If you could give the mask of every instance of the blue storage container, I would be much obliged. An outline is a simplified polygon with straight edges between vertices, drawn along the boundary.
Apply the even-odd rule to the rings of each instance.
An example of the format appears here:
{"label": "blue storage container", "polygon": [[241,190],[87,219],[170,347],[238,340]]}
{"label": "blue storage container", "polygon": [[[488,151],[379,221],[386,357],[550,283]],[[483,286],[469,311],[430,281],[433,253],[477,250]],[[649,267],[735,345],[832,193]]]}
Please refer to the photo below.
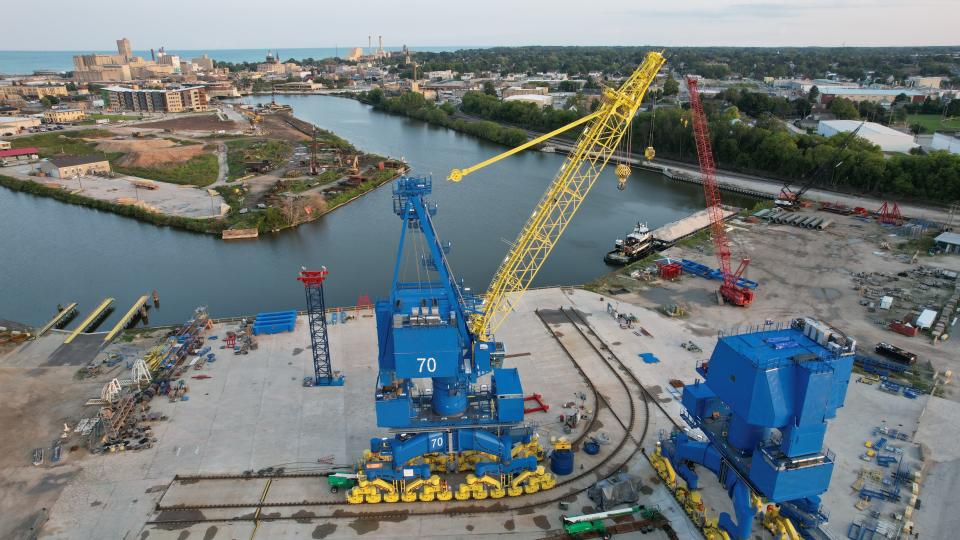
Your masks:
{"label": "blue storage container", "polygon": [[574,454],[572,450],[555,450],[551,455],[551,463],[550,468],[553,473],[557,475],[568,475],[573,471],[574,463]]}
{"label": "blue storage container", "polygon": [[590,441],[584,444],[584,452],[590,455],[595,455],[599,453],[600,449],[599,443],[592,441]]}

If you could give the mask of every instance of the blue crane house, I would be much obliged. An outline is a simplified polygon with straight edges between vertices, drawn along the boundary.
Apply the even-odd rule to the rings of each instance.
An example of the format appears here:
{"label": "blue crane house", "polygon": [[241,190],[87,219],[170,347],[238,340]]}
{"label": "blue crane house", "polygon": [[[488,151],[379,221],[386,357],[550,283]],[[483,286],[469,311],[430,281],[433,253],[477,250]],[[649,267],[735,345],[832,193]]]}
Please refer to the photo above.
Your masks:
{"label": "blue crane house", "polygon": [[823,447],[828,422],[843,405],[855,354],[856,342],[835,328],[812,318],[797,318],[787,326],[758,328],[747,332],[721,336],[708,362],[699,365],[697,372],[705,379],[685,387],[682,398],[688,423],[706,436],[705,440],[679,430],[662,436],[651,462],[669,485],[678,476],[686,482],[685,493],[696,493],[699,480],[695,464],[714,473],[733,500],[736,520],[726,513],[720,515],[719,525],[731,538],[748,539],[757,512],[765,510],[764,525],[793,537],[798,534],[812,538],[828,517],[820,503],[820,495],[828,489],[835,456]]}
{"label": "blue crane house", "polygon": [[[520,495],[554,487],[555,479],[538,464],[544,452],[531,428],[522,425],[524,415],[523,392],[517,369],[503,367],[504,351],[501,343],[478,336],[469,330],[469,318],[482,307],[482,301],[454,278],[445,256],[450,247],[440,242],[431,218],[438,209],[424,199],[432,190],[431,177],[401,177],[393,186],[393,209],[402,222],[397,260],[389,299],[376,302],[379,371],[375,391],[377,426],[393,431],[393,436],[373,439],[357,471],[358,483],[346,496],[350,503],[481,499]],[[456,474],[464,480],[454,489],[438,473]]]}

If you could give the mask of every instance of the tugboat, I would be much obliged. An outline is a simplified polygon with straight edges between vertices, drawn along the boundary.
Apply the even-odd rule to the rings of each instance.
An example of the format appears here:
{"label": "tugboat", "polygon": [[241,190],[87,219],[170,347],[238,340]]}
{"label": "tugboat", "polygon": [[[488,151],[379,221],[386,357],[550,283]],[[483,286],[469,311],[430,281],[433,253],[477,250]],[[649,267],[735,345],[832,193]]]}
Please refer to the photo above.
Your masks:
{"label": "tugboat", "polygon": [[617,239],[615,243],[615,249],[607,253],[604,258],[604,262],[609,265],[620,266],[626,265],[636,261],[647,255],[653,249],[652,235],[646,224],[638,222],[631,233],[628,234],[625,239]]}

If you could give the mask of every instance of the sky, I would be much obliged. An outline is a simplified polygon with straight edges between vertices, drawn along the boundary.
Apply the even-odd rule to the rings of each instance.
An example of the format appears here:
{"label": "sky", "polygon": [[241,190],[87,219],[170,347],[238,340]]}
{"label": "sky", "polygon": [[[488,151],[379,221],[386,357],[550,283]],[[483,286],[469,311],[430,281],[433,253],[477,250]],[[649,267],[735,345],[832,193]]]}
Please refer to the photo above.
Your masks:
{"label": "sky", "polygon": [[435,0],[164,0],[160,2],[127,0],[120,9],[69,0],[43,0],[43,15],[38,18],[37,3],[3,0],[4,30],[0,34],[0,50],[104,50],[114,48],[114,40],[125,35],[137,50],[165,46],[169,49],[281,48],[366,46],[367,35],[383,35],[385,46],[605,45],[858,46],[960,45],[960,0],[679,0],[655,2],[640,0],[491,0],[475,1]]}

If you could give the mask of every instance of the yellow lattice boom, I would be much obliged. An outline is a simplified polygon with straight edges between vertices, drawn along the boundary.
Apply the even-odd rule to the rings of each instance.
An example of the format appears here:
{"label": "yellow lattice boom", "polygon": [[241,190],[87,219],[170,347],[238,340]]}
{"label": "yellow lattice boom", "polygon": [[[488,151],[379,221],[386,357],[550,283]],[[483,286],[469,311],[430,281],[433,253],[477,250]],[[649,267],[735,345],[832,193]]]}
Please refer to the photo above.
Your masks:
{"label": "yellow lattice boom", "polygon": [[639,107],[648,88],[665,61],[661,52],[649,52],[643,63],[618,89],[604,88],[601,104],[584,130],[560,170],[539,202],[491,282],[482,311],[471,318],[470,327],[474,334],[483,339],[489,339],[510,313],[512,306],[529,286],[616,149]]}

